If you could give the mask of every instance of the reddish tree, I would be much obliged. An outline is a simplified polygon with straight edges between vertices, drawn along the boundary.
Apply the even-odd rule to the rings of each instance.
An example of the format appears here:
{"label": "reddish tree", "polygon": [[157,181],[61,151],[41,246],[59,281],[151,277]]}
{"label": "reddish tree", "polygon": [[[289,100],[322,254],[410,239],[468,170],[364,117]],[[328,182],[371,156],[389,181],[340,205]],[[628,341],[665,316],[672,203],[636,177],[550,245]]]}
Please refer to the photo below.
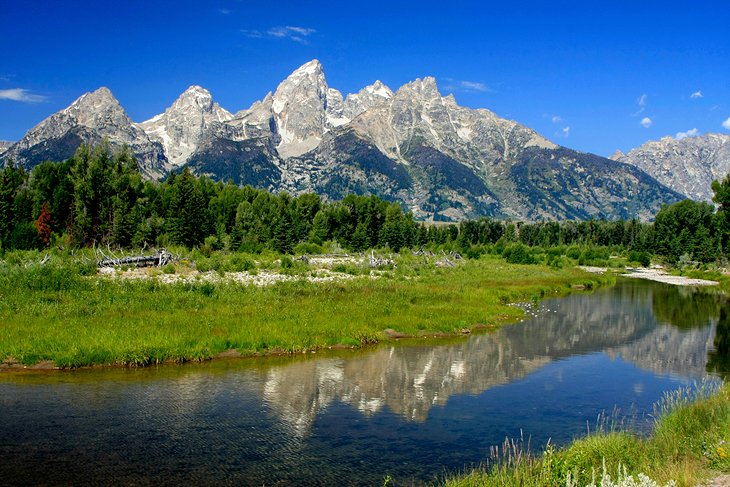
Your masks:
{"label": "reddish tree", "polygon": [[50,242],[51,236],[51,227],[52,219],[50,211],[47,202],[44,202],[42,208],[41,213],[38,218],[35,222],[35,226],[37,230],[39,236],[43,244],[47,246]]}

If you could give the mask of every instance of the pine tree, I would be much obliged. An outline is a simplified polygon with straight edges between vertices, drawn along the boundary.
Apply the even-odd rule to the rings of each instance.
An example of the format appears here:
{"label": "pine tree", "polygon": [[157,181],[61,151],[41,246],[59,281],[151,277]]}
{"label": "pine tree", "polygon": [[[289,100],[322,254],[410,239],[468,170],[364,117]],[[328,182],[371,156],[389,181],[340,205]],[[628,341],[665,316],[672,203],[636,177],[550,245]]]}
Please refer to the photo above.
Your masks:
{"label": "pine tree", "polygon": [[205,236],[204,229],[207,217],[207,203],[200,191],[195,178],[187,167],[182,174],[175,178],[172,190],[168,219],[170,226],[169,231],[171,240],[175,243],[191,247],[198,245],[203,242]]}

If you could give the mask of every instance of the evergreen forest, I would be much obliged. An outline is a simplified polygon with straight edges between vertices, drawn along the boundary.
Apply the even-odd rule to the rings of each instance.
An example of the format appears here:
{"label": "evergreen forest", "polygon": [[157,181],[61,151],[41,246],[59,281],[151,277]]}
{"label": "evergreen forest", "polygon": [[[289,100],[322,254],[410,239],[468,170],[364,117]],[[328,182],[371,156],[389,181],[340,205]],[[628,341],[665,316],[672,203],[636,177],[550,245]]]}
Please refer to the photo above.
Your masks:
{"label": "evergreen forest", "polygon": [[196,177],[186,168],[160,182],[144,180],[129,149],[112,152],[105,142],[93,147],[82,145],[68,161],[43,163],[28,171],[10,164],[0,171],[0,254],[10,250],[37,249],[53,245],[74,248],[100,246],[126,249],[177,246],[215,251],[259,253],[267,249],[283,254],[320,252],[333,246],[355,253],[376,247],[396,252],[404,248],[426,248],[458,251],[472,258],[485,252],[500,253],[510,262],[530,263],[536,259],[534,249],[543,249],[547,263],[558,264],[561,254],[590,264],[607,259],[611,253],[620,252],[629,256],[629,260],[646,264],[653,255],[669,263],[726,264],[730,251],[730,175],[712,185],[716,205],[688,200],[661,208],[653,222],[591,220],[587,221],[515,222],[485,218],[453,224],[430,224],[417,221],[398,204],[372,196],[349,195],[339,201],[325,201],[317,194],[290,195],[286,193],[275,194],[249,186],[239,187],[231,182],[216,182],[205,176]]}

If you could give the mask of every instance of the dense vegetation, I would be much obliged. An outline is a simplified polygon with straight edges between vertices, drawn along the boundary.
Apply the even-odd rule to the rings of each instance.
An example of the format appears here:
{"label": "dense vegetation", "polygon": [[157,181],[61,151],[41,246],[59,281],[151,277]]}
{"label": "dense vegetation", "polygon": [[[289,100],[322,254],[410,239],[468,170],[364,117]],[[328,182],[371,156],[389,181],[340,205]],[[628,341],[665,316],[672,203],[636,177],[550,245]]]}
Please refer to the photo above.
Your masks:
{"label": "dense vegetation", "polygon": [[730,176],[713,184],[718,211],[710,204],[687,200],[662,208],[653,224],[636,221],[573,221],[524,223],[484,219],[440,226],[418,223],[396,203],[390,203],[373,196],[348,195],[340,201],[326,202],[313,193],[294,196],[214,181],[206,177],[196,177],[186,169],[160,183],[144,181],[129,150],[112,153],[104,143],[92,149],[82,145],[71,159],[60,163],[42,163],[29,172],[10,166],[0,172],[0,252],[12,249],[36,249],[56,243],[65,247],[108,245],[121,248],[182,245],[188,248],[256,253],[269,249],[286,254],[298,252],[317,253],[324,242],[336,242],[341,248],[353,251],[386,247],[396,252],[402,248],[439,247],[476,256],[495,248],[512,262],[544,262],[559,266],[561,255],[580,259],[582,263],[606,263],[610,255],[619,253],[646,264],[651,256],[660,256],[670,263],[709,263],[725,260],[730,253]]}

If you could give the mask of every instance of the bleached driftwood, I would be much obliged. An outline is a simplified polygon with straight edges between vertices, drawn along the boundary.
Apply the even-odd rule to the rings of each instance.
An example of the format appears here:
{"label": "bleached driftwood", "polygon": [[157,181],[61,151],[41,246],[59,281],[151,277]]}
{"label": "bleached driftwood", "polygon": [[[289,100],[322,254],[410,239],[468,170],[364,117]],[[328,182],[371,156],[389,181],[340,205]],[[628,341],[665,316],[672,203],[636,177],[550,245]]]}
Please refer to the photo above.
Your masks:
{"label": "bleached driftwood", "polygon": [[370,267],[375,268],[385,266],[391,266],[396,267],[396,263],[392,259],[388,258],[389,259],[377,257],[374,256],[374,251],[371,250],[370,263]]}
{"label": "bleached driftwood", "polygon": [[113,267],[127,265],[133,265],[139,267],[149,267],[153,266],[160,267],[176,261],[176,257],[165,249],[160,249],[155,254],[134,256],[119,257],[113,256],[108,256],[100,250],[97,251],[104,257],[96,262],[98,267]]}

